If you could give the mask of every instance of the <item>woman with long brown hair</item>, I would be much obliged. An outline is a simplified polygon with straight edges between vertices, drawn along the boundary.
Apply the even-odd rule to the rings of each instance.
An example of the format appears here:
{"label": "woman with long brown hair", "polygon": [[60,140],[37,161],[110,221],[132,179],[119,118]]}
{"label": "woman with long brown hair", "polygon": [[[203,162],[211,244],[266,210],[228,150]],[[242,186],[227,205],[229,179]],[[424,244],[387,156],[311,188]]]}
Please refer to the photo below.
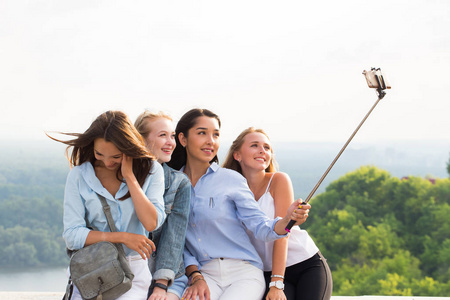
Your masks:
{"label": "woman with long brown hair", "polygon": [[[67,177],[64,199],[64,238],[68,249],[76,250],[101,241],[123,244],[134,277],[131,289],[117,299],[146,299],[151,277],[146,260],[155,249],[154,244],[147,237],[149,232],[161,225],[165,217],[163,206],[164,181],[162,168],[148,151],[142,138],[125,113],[118,111],[107,111],[96,118],[84,133],[62,133],[74,137],[74,139],[64,141],[49,136],[50,138],[68,145],[67,154],[70,162],[73,167]],[[105,198],[110,207],[117,231],[111,233],[99,199],[99,195]],[[75,286],[71,299],[81,299],[79,292]],[[98,231],[88,228],[86,222],[96,227]]]}
{"label": "woman with long brown hair", "polygon": [[[251,240],[263,262],[266,285],[266,300],[281,300],[285,299],[292,300],[300,299],[307,300],[329,300],[332,292],[332,280],[331,273],[325,258],[306,231],[294,226],[291,230],[289,237],[269,242],[260,241],[249,231]],[[250,201],[256,201],[261,210],[270,218],[283,215],[286,210],[294,201],[294,194],[291,180],[286,173],[278,172],[278,166],[274,157],[272,145],[267,134],[263,130],[250,127],[242,132],[231,145],[224,163],[222,167],[238,171],[247,179],[248,186],[256,198]]]}

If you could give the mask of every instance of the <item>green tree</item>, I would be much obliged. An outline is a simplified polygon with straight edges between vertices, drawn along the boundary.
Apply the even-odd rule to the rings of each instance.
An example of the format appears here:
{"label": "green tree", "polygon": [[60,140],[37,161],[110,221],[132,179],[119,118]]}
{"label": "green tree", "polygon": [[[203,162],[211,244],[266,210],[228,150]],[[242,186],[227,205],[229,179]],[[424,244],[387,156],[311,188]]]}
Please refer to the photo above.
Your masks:
{"label": "green tree", "polygon": [[19,225],[14,227],[6,229],[0,225],[0,245],[6,245],[0,248],[0,265],[4,267],[31,267],[49,265],[62,265],[67,263],[67,257],[65,253],[65,247],[61,237],[57,237],[50,231],[42,229],[35,229],[24,227]]}
{"label": "green tree", "polygon": [[450,233],[450,179],[437,179],[434,184],[427,179],[411,176],[405,179],[393,178],[389,173],[367,165],[343,176],[329,185],[325,192],[312,199],[312,210],[307,223],[301,226],[306,228],[328,260],[333,273],[334,295],[422,295],[443,296],[448,295],[449,287]]}

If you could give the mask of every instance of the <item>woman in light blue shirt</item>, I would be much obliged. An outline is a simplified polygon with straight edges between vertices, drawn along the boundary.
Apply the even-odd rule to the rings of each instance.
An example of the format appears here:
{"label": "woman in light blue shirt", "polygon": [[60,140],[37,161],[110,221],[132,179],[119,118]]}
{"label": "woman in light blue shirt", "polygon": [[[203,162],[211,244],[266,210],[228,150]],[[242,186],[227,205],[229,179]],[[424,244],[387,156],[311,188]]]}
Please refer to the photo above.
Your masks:
{"label": "woman in light blue shirt", "polygon": [[294,202],[289,208],[284,218],[270,219],[260,210],[243,176],[232,170],[221,168],[217,165],[217,153],[220,142],[220,120],[217,115],[206,109],[192,109],[179,120],[176,129],[176,147],[169,165],[175,169],[181,169],[189,178],[192,185],[189,221],[186,236],[186,242],[184,255],[186,270],[190,282],[183,299],[247,299],[261,299],[265,289],[265,282],[262,269],[262,261],[249,239],[246,230],[251,230],[258,239],[269,241],[286,236],[285,228],[291,218],[295,220],[297,225],[303,223],[309,208],[309,204],[298,209],[301,200]]}
{"label": "woman in light blue shirt", "polygon": [[[148,232],[154,230],[161,225],[165,217],[163,206],[164,181],[162,167],[155,161],[145,147],[144,141],[129,119],[122,111],[107,111],[96,118],[89,128],[82,134],[65,134],[76,137],[71,140],[63,141],[51,138],[68,145],[68,149],[73,148],[69,159],[73,167],[68,176],[66,183],[64,201],[64,231],[63,236],[69,250],[77,250],[100,241],[106,241],[123,244],[134,276],[132,288],[118,299],[146,299],[147,291],[151,281],[151,277],[146,260],[155,249],[152,241],[147,238]],[[98,195],[104,196],[111,209],[117,232],[110,232]],[[79,292],[75,286],[71,299],[81,299]],[[99,230],[92,230],[87,227],[86,220]]]}

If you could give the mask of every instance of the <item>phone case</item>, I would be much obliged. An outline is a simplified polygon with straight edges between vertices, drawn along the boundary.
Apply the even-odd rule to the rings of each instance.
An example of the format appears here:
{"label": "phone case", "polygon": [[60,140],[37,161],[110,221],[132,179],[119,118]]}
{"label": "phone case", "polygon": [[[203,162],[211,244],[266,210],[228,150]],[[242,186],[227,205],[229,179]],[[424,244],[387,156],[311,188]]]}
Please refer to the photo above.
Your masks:
{"label": "phone case", "polygon": [[379,81],[378,83],[377,77],[377,75],[381,84],[381,89],[391,89],[390,85],[382,73],[380,69],[376,69],[372,68],[370,71],[364,70],[363,73],[365,76],[369,88],[380,88]]}

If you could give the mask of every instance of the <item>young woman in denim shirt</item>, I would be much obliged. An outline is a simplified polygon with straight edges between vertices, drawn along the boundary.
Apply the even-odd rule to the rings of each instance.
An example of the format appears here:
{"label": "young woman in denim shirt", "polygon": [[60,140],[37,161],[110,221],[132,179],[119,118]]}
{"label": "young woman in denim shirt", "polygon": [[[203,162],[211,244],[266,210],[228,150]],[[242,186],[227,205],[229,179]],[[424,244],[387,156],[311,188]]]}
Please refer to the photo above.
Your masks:
{"label": "young woman in denim shirt", "polygon": [[151,287],[149,300],[179,300],[187,284],[188,279],[185,275],[185,271],[183,257],[183,252],[188,218],[190,197],[191,197],[190,190],[191,185],[189,180],[185,174],[171,168],[166,164],[171,158],[172,153],[176,146],[175,139],[175,129],[171,117],[161,112],[157,113],[146,111],[137,118],[135,125],[143,137],[147,147],[150,152],[157,157],[158,162],[162,164],[165,178],[165,189],[164,196],[166,219],[163,225],[158,229],[151,233],[152,239],[156,246],[156,255],[152,263],[153,283]]}
{"label": "young woman in denim shirt", "polygon": [[[325,259],[307,232],[296,226],[291,229],[290,237],[267,243],[255,239],[253,235],[249,233],[252,242],[262,259],[264,266],[264,274],[266,281],[266,300],[294,300],[298,299],[311,300],[329,300],[332,292],[332,281],[331,272]],[[253,194],[262,211],[270,217],[274,217],[283,213],[294,200],[294,194],[292,184],[288,175],[277,171],[278,167],[274,157],[271,143],[267,135],[263,130],[250,127],[242,132],[231,145],[223,166],[236,171],[244,175]]]}
{"label": "young woman in denim shirt", "polygon": [[[65,188],[64,203],[64,230],[63,237],[69,250],[77,250],[89,245],[102,241],[108,241],[114,243],[122,243],[134,276],[131,289],[117,299],[124,300],[147,300],[147,292],[151,282],[151,277],[146,260],[155,249],[153,242],[147,238],[148,232],[154,230],[161,225],[165,217],[163,206],[164,181],[162,168],[153,158],[146,148],[142,137],[125,114],[119,111],[107,111],[96,118],[89,128],[82,134],[65,134],[76,137],[71,140],[63,141],[50,137],[55,140],[67,144],[72,150],[70,157],[70,162],[73,167],[68,175]],[[109,204],[112,216],[118,232],[110,232],[99,196],[103,196]],[[71,299],[82,299],[78,289],[74,286],[73,293]],[[87,227],[86,220],[99,230],[92,230]]]}
{"label": "young woman in denim shirt", "polygon": [[243,176],[232,170],[221,168],[217,165],[217,153],[220,142],[220,118],[209,110],[201,109],[191,109],[179,120],[176,130],[176,147],[169,165],[176,169],[181,169],[189,178],[192,184],[190,209],[184,256],[185,263],[190,285],[184,294],[183,299],[234,299],[259,300],[263,296],[265,288],[261,259],[251,243],[246,231],[250,230],[260,239],[267,241],[273,240],[286,236],[285,228],[291,218],[298,224],[303,223],[308,212],[309,205],[305,205],[301,210],[297,208],[301,199],[290,206],[284,218],[270,219],[260,210]]}

